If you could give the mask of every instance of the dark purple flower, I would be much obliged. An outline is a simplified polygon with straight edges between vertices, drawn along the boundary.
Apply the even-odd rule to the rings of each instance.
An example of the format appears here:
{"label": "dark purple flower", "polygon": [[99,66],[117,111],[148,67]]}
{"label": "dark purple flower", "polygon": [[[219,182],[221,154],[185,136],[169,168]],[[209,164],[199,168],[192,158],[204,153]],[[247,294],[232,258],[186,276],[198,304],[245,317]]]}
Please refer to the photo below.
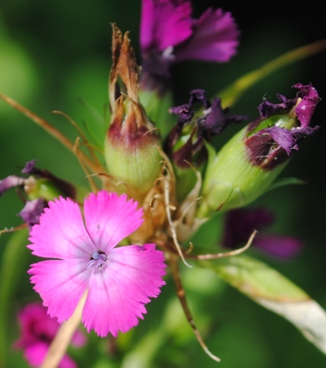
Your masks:
{"label": "dark purple flower", "polygon": [[234,249],[244,245],[248,240],[254,230],[259,230],[253,241],[252,245],[257,248],[266,253],[277,258],[288,260],[295,256],[302,248],[303,244],[299,239],[292,237],[271,234],[264,232],[264,229],[274,223],[275,217],[273,213],[264,208],[248,209],[242,209],[230,210],[226,215],[222,245],[228,248]]}
{"label": "dark purple flower", "polygon": [[40,216],[43,212],[45,207],[47,207],[47,202],[42,198],[38,198],[30,201],[26,201],[24,208],[20,211],[19,215],[28,226],[31,229],[33,225],[37,224],[39,222],[39,218]]}
{"label": "dark purple flower", "polygon": [[316,132],[320,126],[313,127],[309,126],[315,109],[319,99],[316,89],[311,85],[303,85],[299,83],[292,87],[298,89],[295,99],[288,99],[282,95],[278,94],[279,103],[272,103],[266,100],[263,101],[258,108],[260,116],[248,126],[248,133],[245,142],[251,162],[256,165],[266,170],[270,170],[281,164],[283,164],[294,151],[299,149],[298,144],[302,139]]}
{"label": "dark purple flower", "polygon": [[198,117],[196,122],[200,136],[205,138],[220,134],[226,126],[232,123],[241,122],[248,118],[246,116],[230,114],[228,108],[222,108],[221,102],[221,98],[214,98],[211,103],[206,97],[205,91],[201,89],[195,89],[190,92],[189,103],[170,108],[169,112],[177,115],[177,123],[182,126],[187,123],[189,123],[192,119],[198,106],[204,108],[202,115]]}
{"label": "dark purple flower", "polygon": [[38,173],[42,170],[37,169],[35,165],[36,164],[36,160],[35,159],[27,162],[26,162],[25,166],[22,170],[22,173],[27,174],[40,174]]}
{"label": "dark purple flower", "polygon": [[[47,314],[47,310],[41,303],[35,302],[27,305],[19,311],[18,317],[18,321],[20,328],[20,338],[14,343],[14,348],[23,350],[27,362],[33,367],[38,367],[42,364],[50,345],[56,334],[60,326],[56,320],[52,318]],[[84,345],[86,341],[85,337],[78,329],[74,334],[72,340],[72,345],[79,347]],[[59,365],[59,368],[76,368],[77,366],[75,362],[67,355],[65,355]]]}
{"label": "dark purple flower", "polygon": [[240,115],[230,114],[228,108],[223,109],[221,103],[221,98],[213,98],[210,108],[205,111],[204,110],[204,114],[198,121],[199,130],[198,135],[208,139],[213,136],[221,133],[229,124],[234,123],[238,123],[242,122],[247,119],[247,116]]}
{"label": "dark purple flower", "polygon": [[[179,166],[185,168],[189,168],[188,162],[193,162],[195,154],[197,157],[196,164],[198,165],[206,158],[206,154],[201,151],[206,151],[204,144],[204,140],[209,141],[212,136],[220,134],[229,124],[241,122],[248,117],[244,116],[230,114],[228,109],[222,109],[221,98],[214,98],[211,103],[206,97],[205,91],[201,89],[195,89],[190,92],[189,103],[170,108],[169,112],[177,115],[177,124],[168,136],[166,144],[167,151],[173,151],[173,160]],[[204,109],[202,115],[193,120],[197,106]],[[189,134],[188,124],[194,124]],[[181,148],[179,140],[182,136],[182,143]],[[188,136],[184,143],[185,136]],[[182,128],[185,127],[185,132]]]}
{"label": "dark purple flower", "polygon": [[187,0],[142,0],[141,24],[140,33],[140,41],[142,56],[142,74],[141,85],[147,89],[159,89],[163,90],[170,77],[170,66],[174,63],[187,60],[197,60],[223,63],[228,61],[236,52],[239,41],[239,31],[230,13],[225,13],[220,9],[215,10],[208,8],[197,21],[191,18],[192,11],[191,2]]}

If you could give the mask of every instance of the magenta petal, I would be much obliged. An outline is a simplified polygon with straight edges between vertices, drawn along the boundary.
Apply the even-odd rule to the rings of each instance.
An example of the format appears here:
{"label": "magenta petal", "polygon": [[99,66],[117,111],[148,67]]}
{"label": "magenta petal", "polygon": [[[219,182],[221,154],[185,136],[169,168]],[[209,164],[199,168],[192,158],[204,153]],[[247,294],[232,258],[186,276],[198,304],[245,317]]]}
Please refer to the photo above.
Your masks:
{"label": "magenta petal", "polygon": [[239,32],[230,12],[223,13],[222,9],[213,10],[212,8],[208,8],[202,15],[195,24],[195,29],[191,38],[186,42],[175,49],[176,62],[191,59],[218,62],[227,62],[236,53],[236,49],[239,43]]}
{"label": "magenta petal", "polygon": [[63,259],[67,258],[84,257],[96,250],[94,245],[86,232],[80,210],[77,204],[71,200],[60,197],[60,198],[48,203],[49,208],[46,208],[40,218],[40,224],[34,225],[31,231],[29,240],[33,243],[27,246],[33,251],[32,254],[42,257],[49,258],[56,258]]}
{"label": "magenta petal", "polygon": [[57,260],[48,260],[32,264],[28,273],[31,274],[31,283],[35,284],[34,288],[40,295],[43,301],[43,305],[48,307],[48,314],[52,317],[57,317],[59,324],[70,318],[76,307],[81,297],[87,288],[89,275],[91,271],[87,269],[89,259],[84,260],[76,258],[77,259],[67,259],[63,261]]}
{"label": "magenta petal", "polygon": [[32,344],[28,346],[24,349],[24,354],[25,358],[31,367],[40,367],[46,355],[49,348],[49,344],[45,342],[41,341],[37,341]]}
{"label": "magenta petal", "polygon": [[[49,348],[49,344],[45,342],[39,341],[27,347],[24,351],[24,355],[27,361],[30,365],[32,367],[37,367],[41,366]],[[58,366],[58,368],[76,368],[77,366],[76,364],[68,355],[64,355],[61,361]]]}
{"label": "magenta petal", "polygon": [[189,1],[181,0],[143,0],[142,3],[140,41],[143,52],[146,51],[155,49],[156,50],[162,51],[171,46],[174,46],[184,41],[192,35],[191,4]]}
{"label": "magenta petal", "polygon": [[305,127],[309,125],[317,104],[319,101],[319,96],[317,90],[311,85],[305,85],[298,83],[292,87],[299,89],[299,95],[303,100],[296,106],[295,111],[301,123],[302,127]]}
{"label": "magenta petal", "polygon": [[137,203],[131,200],[127,200],[127,195],[122,195],[120,196],[116,193],[109,193],[103,190],[96,195],[92,193],[85,201],[84,208],[86,227],[90,236],[97,247],[97,250],[107,252],[119,243],[123,239],[127,237],[139,227],[143,221],[142,216],[142,209],[137,210]]}
{"label": "magenta petal", "polygon": [[119,330],[124,333],[138,324],[138,319],[143,317],[146,312],[144,305],[150,301],[149,297],[157,297],[160,292],[160,287],[166,284],[161,277],[165,274],[164,253],[155,249],[155,244],[146,244],[143,246],[126,246],[113,249],[109,254],[106,268],[99,272],[92,273],[90,280],[89,291],[83,312],[83,323],[89,332],[93,328],[98,335],[103,337],[110,333],[114,336],[117,336]]}

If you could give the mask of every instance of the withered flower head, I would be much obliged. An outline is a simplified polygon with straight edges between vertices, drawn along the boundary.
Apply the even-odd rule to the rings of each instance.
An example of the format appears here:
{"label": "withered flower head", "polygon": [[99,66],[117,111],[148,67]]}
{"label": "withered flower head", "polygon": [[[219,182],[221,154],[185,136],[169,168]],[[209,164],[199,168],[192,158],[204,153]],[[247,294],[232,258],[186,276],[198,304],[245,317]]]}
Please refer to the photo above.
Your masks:
{"label": "withered flower head", "polygon": [[[119,186],[121,192],[125,192],[129,195],[138,200],[144,197],[148,191],[152,186],[160,171],[160,163],[161,157],[158,150],[160,143],[157,130],[147,116],[138,98],[138,89],[139,69],[135,59],[134,53],[130,43],[128,32],[123,35],[117,27],[113,24],[113,37],[112,50],[113,58],[109,84],[109,95],[112,114],[110,126],[107,133],[105,143],[105,156],[108,172]],[[119,86],[119,82],[122,82],[122,87]]]}

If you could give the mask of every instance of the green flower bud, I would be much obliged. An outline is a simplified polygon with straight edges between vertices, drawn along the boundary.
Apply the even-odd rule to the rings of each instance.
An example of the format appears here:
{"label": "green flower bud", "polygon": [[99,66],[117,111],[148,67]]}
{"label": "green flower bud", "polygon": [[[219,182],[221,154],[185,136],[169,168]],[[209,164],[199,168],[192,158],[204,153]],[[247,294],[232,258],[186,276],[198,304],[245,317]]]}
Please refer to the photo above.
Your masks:
{"label": "green flower bud", "polygon": [[260,116],[237,134],[216,154],[213,148],[207,145],[209,153],[209,160],[203,184],[202,197],[197,216],[206,217],[217,211],[224,211],[244,206],[253,201],[267,190],[286,165],[294,151],[298,150],[298,142],[318,130],[318,126],[313,128],[309,126],[315,107],[319,99],[317,91],[310,85],[297,84],[292,87],[299,89],[296,98],[290,100],[279,94],[280,103],[274,104],[265,100],[259,107]]}
{"label": "green flower bud", "polygon": [[271,184],[278,176],[286,164],[286,163],[279,165],[273,170],[266,171],[259,167],[252,164],[249,159],[247,150],[244,142],[247,132],[247,127],[239,132],[216,154],[214,148],[207,144],[209,156],[207,168],[203,185],[202,196],[197,214],[198,217],[204,217],[209,216],[217,211],[222,212],[235,208],[241,207],[253,201],[265,192]]}
{"label": "green flower bud", "polygon": [[[113,178],[114,182],[118,185],[117,190],[126,193],[130,196],[138,200],[144,197],[149,190],[153,185],[160,172],[161,166],[160,162],[162,158],[158,149],[160,142],[156,129],[150,121],[138,99],[138,69],[127,33],[123,37],[119,29],[113,25],[113,62],[111,71],[109,88],[112,113],[111,123],[105,141],[105,148],[104,153],[109,175]],[[128,93],[116,97],[116,90],[118,79],[122,81]]]}
{"label": "green flower bud", "polygon": [[42,198],[46,201],[50,201],[59,196],[68,197],[75,199],[77,198],[77,187],[66,181],[62,179],[57,177],[47,170],[41,169],[36,166],[36,159],[31,161],[27,162],[22,172],[23,174],[27,174],[30,176],[27,178],[21,178],[21,183],[19,184],[23,187],[24,191],[27,195],[29,200],[33,200],[38,198]]}
{"label": "green flower bud", "polygon": [[24,188],[27,194],[29,199],[31,200],[39,198],[43,198],[47,201],[50,201],[58,197],[63,194],[55,184],[55,183],[50,180],[46,178],[38,178],[31,176],[26,181]]}

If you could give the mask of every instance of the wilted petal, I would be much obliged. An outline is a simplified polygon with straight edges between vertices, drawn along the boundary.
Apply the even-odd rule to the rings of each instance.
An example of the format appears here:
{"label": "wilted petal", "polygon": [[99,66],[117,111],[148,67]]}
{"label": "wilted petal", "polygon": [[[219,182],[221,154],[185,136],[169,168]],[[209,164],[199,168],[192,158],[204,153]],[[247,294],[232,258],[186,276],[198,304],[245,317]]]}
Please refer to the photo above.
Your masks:
{"label": "wilted petal", "polygon": [[22,173],[26,174],[30,174],[31,175],[39,173],[40,170],[35,167],[36,161],[35,159],[27,162],[26,161],[25,167],[22,169]]}
{"label": "wilted petal", "polygon": [[30,228],[34,225],[38,223],[39,223],[39,219],[45,208],[47,204],[47,202],[42,198],[38,198],[31,201],[27,201],[23,209],[20,211],[19,215],[23,220]]}
{"label": "wilted petal", "polygon": [[11,175],[2,180],[0,180],[0,194],[1,196],[4,192],[13,187],[16,187],[24,184],[24,180],[26,179],[13,175]]}
{"label": "wilted petal", "polygon": [[292,149],[298,149],[296,145],[295,144],[295,140],[292,134],[292,131],[284,128],[276,127],[278,126],[273,126],[273,127],[265,129],[256,134],[260,135],[268,133],[274,141],[286,151],[287,155],[290,155]]}
{"label": "wilted petal", "polygon": [[109,253],[106,268],[98,272],[92,273],[90,280],[89,291],[83,312],[83,323],[89,332],[92,328],[100,336],[106,336],[109,332],[114,336],[118,335],[118,331],[125,332],[138,324],[138,319],[143,317],[146,312],[144,305],[150,301],[149,297],[157,297],[160,292],[160,287],[165,284],[162,277],[165,273],[164,254],[160,251],[156,250],[154,244],[146,244],[143,246],[128,246],[116,248]]}
{"label": "wilted petal", "polygon": [[305,85],[298,83],[292,87],[299,89],[298,96],[302,98],[302,101],[296,106],[295,111],[303,127],[305,127],[309,125],[317,104],[319,101],[319,96],[317,90],[311,85]]}

